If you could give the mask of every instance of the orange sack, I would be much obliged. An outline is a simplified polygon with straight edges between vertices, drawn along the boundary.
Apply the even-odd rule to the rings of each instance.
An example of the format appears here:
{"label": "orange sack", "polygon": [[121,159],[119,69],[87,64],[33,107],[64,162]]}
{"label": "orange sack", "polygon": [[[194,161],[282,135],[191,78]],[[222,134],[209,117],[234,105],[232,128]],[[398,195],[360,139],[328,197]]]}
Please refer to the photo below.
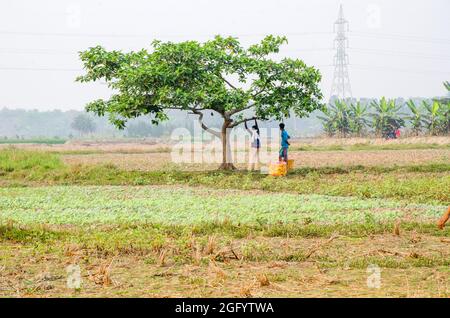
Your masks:
{"label": "orange sack", "polygon": [[450,216],[450,207],[449,205],[448,209],[441,218],[438,222],[438,227],[441,229],[443,229],[447,221],[449,220]]}

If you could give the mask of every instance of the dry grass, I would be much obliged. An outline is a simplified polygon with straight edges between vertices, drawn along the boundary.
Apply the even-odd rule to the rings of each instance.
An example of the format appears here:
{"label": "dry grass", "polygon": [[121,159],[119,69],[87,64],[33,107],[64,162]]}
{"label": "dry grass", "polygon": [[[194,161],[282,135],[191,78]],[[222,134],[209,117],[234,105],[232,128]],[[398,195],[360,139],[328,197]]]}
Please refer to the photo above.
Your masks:
{"label": "dry grass", "polygon": [[[50,152],[69,153],[73,152],[74,153],[149,153],[168,152],[170,149],[170,143],[159,141],[126,142],[102,141],[75,141],[64,144],[20,144],[14,145],[14,147],[24,149]],[[10,146],[5,144],[0,146],[0,149],[8,147]]]}
{"label": "dry grass", "polygon": [[266,274],[262,273],[258,273],[256,277],[258,282],[261,287],[268,286],[270,285],[270,283],[269,279],[268,279]]}
{"label": "dry grass", "polygon": [[400,221],[397,221],[394,226],[394,230],[393,231],[394,235],[399,236],[400,236]]}
{"label": "dry grass", "polygon": [[[296,168],[303,167],[314,167],[353,166],[357,165],[372,166],[414,165],[414,164],[447,163],[450,161],[450,150],[442,149],[430,149],[426,150],[390,150],[368,151],[299,151],[290,153],[290,157],[295,160],[295,164]],[[176,169],[190,171],[213,170],[218,168],[219,164],[173,164],[170,153],[121,154],[120,154],[109,154],[65,155],[63,157],[64,162],[71,165],[84,164],[82,165],[111,164],[123,169],[129,170],[152,171],[166,169]],[[237,164],[238,169],[245,169],[247,164]]]}
{"label": "dry grass", "polygon": [[294,146],[299,145],[326,146],[347,146],[364,144],[375,145],[393,145],[416,144],[429,144],[446,145],[450,143],[450,137],[446,136],[421,136],[419,137],[415,137],[401,138],[393,140],[386,140],[382,138],[359,138],[355,137],[351,138],[309,138],[296,140],[293,144]]}
{"label": "dry grass", "polygon": [[[393,165],[450,162],[450,148],[429,149],[380,150],[383,148],[369,150],[357,150],[344,148],[350,146],[379,147],[400,145],[418,145],[425,148],[428,144],[431,148],[437,145],[443,146],[450,145],[450,137],[412,137],[393,140],[358,138],[348,138],[344,139],[330,138],[296,139],[292,143],[290,155],[296,161],[296,167],[314,167],[363,165],[367,166],[380,165]],[[112,164],[124,169],[133,170],[156,170],[174,168],[185,170],[211,170],[217,168],[218,163],[178,164],[174,164],[170,153],[174,143],[169,141],[154,140],[150,141],[118,142],[109,141],[88,141],[72,142],[61,145],[40,145],[26,144],[14,145],[18,148],[60,153],[64,155],[64,162],[71,164]],[[236,148],[243,162],[237,164],[238,168],[245,168],[249,155],[241,152],[246,149],[246,144],[241,142]],[[315,151],[307,147],[316,147],[322,151]],[[204,156],[205,162],[210,159],[210,155]],[[202,149],[209,145],[204,145],[195,149]],[[294,151],[306,147],[306,151]],[[273,144],[274,149],[278,149],[278,145]],[[344,147],[334,151],[334,147]],[[0,149],[8,145],[0,145]],[[278,158],[269,158],[276,161]]]}
{"label": "dry grass", "polygon": [[158,259],[158,266],[163,267],[166,265],[166,261],[167,251],[166,249],[162,249],[159,254]]}
{"label": "dry grass", "polygon": [[206,254],[209,255],[213,254],[216,248],[217,244],[216,245],[216,240],[215,236],[211,236],[208,238],[208,242],[205,251]]}
{"label": "dry grass", "polygon": [[[149,264],[144,260],[149,256],[132,253],[118,254],[112,258],[82,246],[61,246],[61,253],[58,245],[46,249],[15,243],[2,243],[0,251],[0,296],[39,297],[83,296],[112,297],[303,297],[450,297],[449,267],[432,265],[428,260],[449,260],[448,239],[405,231],[400,237],[392,234],[376,235],[364,238],[340,237],[334,240],[327,238],[312,238],[308,239],[273,237],[259,237],[245,238],[232,242],[238,254],[246,246],[251,246],[252,259],[259,261],[228,258],[216,262],[207,256],[201,257],[199,262],[178,263],[169,258],[177,256],[166,252],[172,247],[167,243],[158,255],[164,255],[165,268],[161,268],[161,263]],[[82,277],[81,289],[77,291],[66,288],[65,267],[73,261],[73,254],[81,251],[83,256],[79,261]],[[377,264],[382,268],[380,289],[367,287],[367,268],[368,264]],[[292,257],[315,249],[308,259],[299,259]]]}
{"label": "dry grass", "polygon": [[113,258],[110,262],[104,263],[99,266],[98,267],[94,273],[90,275],[89,279],[93,281],[95,284],[100,285],[104,287],[107,287],[113,285],[113,281],[111,277],[111,270],[114,260]]}

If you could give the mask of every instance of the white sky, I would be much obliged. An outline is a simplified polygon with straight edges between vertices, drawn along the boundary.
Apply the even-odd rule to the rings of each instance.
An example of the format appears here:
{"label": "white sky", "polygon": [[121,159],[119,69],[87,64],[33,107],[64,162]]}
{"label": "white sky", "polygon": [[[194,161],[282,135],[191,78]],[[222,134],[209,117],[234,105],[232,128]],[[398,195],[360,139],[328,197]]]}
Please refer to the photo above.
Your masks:
{"label": "white sky", "polygon": [[92,99],[109,96],[105,86],[75,83],[74,78],[82,73],[76,52],[99,44],[111,49],[135,50],[147,46],[154,39],[178,41],[192,39],[205,40],[216,34],[238,36],[244,44],[254,43],[267,34],[287,35],[289,43],[282,51],[282,55],[303,59],[308,64],[316,66],[321,70],[323,77],[321,85],[325,98],[329,97],[333,72],[333,24],[337,17],[339,4],[343,3],[345,16],[350,23],[349,39],[350,77],[354,97],[413,97],[418,96],[429,97],[445,95],[442,82],[450,79],[450,0],[277,0],[152,0],[67,0],[0,0],[0,107],[48,110],[53,109],[81,109]]}

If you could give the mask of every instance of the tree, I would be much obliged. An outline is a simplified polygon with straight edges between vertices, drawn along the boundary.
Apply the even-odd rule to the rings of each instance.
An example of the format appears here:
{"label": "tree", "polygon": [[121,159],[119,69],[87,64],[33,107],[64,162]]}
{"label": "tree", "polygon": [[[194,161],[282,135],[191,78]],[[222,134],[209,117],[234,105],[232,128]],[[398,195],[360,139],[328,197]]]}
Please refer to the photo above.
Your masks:
{"label": "tree", "polygon": [[384,97],[379,101],[374,101],[370,104],[376,112],[371,114],[373,120],[372,125],[375,130],[376,134],[383,137],[386,137],[394,130],[404,126],[404,120],[399,116],[403,115],[399,113],[401,106],[397,106],[394,100],[388,100]]}
{"label": "tree", "polygon": [[422,129],[423,125],[425,121],[424,117],[420,108],[416,106],[416,105],[413,100],[407,100],[406,104],[411,112],[411,115],[407,116],[406,119],[410,121],[412,128],[413,133],[417,136],[418,136]]}
{"label": "tree", "polygon": [[[107,51],[99,46],[91,48],[79,54],[87,74],[76,79],[81,82],[104,80],[114,93],[109,100],[97,100],[87,104],[86,109],[101,116],[109,114],[110,121],[118,127],[123,129],[127,120],[142,115],[153,115],[152,124],[168,119],[167,110],[173,109],[184,110],[197,115],[202,128],[222,140],[222,169],[234,169],[229,142],[229,135],[232,129],[247,120],[256,119],[264,120],[271,119],[280,120],[289,116],[292,111],[299,117],[303,117],[313,111],[322,107],[321,101],[322,95],[318,87],[321,77],[319,71],[300,60],[287,58],[277,61],[271,60],[270,55],[279,52],[279,47],[288,41],[285,37],[268,36],[259,43],[246,48],[242,47],[236,38],[216,36],[213,40],[202,43],[191,41],[178,43],[154,41],[152,45],[153,51],[141,50],[137,52],[124,53],[117,51]],[[223,121],[220,131],[208,127],[203,120],[204,111],[217,112]]]}
{"label": "tree", "polygon": [[84,114],[78,114],[74,119],[71,124],[71,128],[81,133],[82,134],[88,133],[92,133],[96,130],[96,126],[93,120],[88,115]]}

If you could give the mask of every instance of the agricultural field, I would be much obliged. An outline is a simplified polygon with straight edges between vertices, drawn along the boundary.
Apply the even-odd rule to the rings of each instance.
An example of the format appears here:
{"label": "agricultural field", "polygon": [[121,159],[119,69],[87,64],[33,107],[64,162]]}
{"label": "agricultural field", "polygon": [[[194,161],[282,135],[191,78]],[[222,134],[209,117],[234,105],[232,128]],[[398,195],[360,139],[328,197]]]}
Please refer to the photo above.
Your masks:
{"label": "agricultural field", "polygon": [[[3,147],[0,152],[0,297],[319,297],[450,297],[450,228],[438,229],[436,222],[450,204],[450,150],[446,142],[427,142],[421,141],[403,145],[363,143],[334,144],[324,141],[296,144],[292,153],[298,166],[284,179],[240,170],[233,172],[216,171],[213,166],[180,165],[170,164],[166,145],[75,146],[71,145]],[[67,288],[67,267],[80,266],[81,286],[75,289]],[[375,286],[368,284],[374,268],[380,271],[380,284]]]}
{"label": "agricultural field", "polygon": [[40,138],[24,139],[26,138],[20,139],[9,139],[3,138],[1,139],[0,140],[0,145],[9,145],[24,144],[37,145],[35,144],[50,145],[60,145],[66,143],[66,139],[54,138]]}

